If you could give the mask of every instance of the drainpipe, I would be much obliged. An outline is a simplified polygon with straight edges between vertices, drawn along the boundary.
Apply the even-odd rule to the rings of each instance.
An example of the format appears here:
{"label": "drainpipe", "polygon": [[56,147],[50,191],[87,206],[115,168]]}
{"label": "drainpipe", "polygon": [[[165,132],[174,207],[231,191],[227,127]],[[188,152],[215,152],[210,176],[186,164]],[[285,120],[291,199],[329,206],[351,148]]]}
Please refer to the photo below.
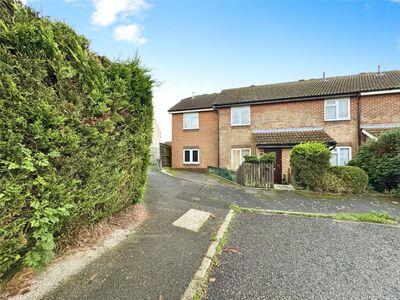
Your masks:
{"label": "drainpipe", "polygon": [[212,109],[216,112],[217,116],[217,167],[219,170],[220,166],[220,138],[219,121],[219,110],[214,106],[213,105]]}
{"label": "drainpipe", "polygon": [[361,95],[362,94],[358,93],[357,100],[357,128],[358,146],[362,145],[361,144],[361,119],[360,121],[361,115],[361,110],[360,101]]}

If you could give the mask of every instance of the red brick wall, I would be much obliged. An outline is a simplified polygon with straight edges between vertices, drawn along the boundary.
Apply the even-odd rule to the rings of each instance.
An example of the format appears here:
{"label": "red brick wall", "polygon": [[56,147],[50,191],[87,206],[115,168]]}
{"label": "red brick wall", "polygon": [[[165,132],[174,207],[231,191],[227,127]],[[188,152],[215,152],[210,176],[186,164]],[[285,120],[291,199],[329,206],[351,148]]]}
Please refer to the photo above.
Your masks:
{"label": "red brick wall", "polygon": [[[220,167],[231,168],[231,148],[252,148],[252,154],[258,154],[256,146],[252,139],[251,129],[265,129],[311,127],[321,127],[338,142],[338,146],[351,146],[353,156],[356,152],[358,143],[357,122],[357,97],[350,98],[351,111],[351,121],[324,121],[324,99],[274,104],[251,105],[251,126],[231,127],[230,123],[231,119],[230,108],[223,108],[219,109],[220,121]],[[174,168],[205,168],[209,165],[217,166],[217,114],[213,112],[200,112],[200,129],[196,131],[183,131],[183,125],[182,114],[172,114],[172,137],[173,141],[172,154],[172,164]],[[391,95],[367,96],[361,98],[361,107],[362,111],[361,124],[394,123],[400,123],[400,93]],[[199,146],[200,152],[200,166],[182,165],[183,148],[187,146]],[[282,161],[283,174],[288,174],[290,150],[283,150]]]}
{"label": "red brick wall", "polygon": [[[217,166],[217,133],[218,135],[217,126],[217,113],[213,111],[209,111],[205,112],[199,112],[199,130],[183,130],[183,114],[172,114],[172,166],[173,168],[206,170],[207,166]],[[198,148],[200,151],[200,164],[196,165],[187,164],[183,164],[183,149],[186,147]]]}

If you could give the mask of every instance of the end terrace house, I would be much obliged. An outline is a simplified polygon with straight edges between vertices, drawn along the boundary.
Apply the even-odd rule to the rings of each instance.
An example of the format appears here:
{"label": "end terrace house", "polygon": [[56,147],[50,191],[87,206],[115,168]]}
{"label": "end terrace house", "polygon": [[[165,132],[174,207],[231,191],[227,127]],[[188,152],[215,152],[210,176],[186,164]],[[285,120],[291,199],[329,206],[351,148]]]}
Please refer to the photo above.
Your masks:
{"label": "end terrace house", "polygon": [[291,148],[300,143],[313,141],[322,142],[329,146],[332,152],[331,165],[346,165],[355,154],[359,146],[368,139],[375,139],[381,132],[395,128],[400,128],[400,70],[391,71],[297,81],[229,89],[223,90],[219,93],[194,96],[184,99],[169,109],[172,119],[172,168],[204,171],[210,166],[236,170],[243,161],[245,155],[259,155],[265,152],[275,152],[277,158],[275,172],[275,183],[287,182],[291,175],[289,160]]}

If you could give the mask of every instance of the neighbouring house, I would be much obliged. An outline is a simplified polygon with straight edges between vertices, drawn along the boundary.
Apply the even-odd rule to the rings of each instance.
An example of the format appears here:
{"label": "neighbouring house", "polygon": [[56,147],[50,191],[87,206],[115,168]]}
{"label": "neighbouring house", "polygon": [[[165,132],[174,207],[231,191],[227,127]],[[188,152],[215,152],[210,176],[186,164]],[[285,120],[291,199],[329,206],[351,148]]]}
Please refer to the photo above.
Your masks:
{"label": "neighbouring house", "polygon": [[297,81],[229,89],[223,90],[219,93],[194,96],[182,100],[169,110],[172,115],[172,168],[204,171],[210,166],[236,170],[243,161],[245,155],[254,154],[258,155],[264,152],[275,152],[277,157],[275,176],[275,183],[290,181],[290,169],[289,160],[291,148],[296,144],[312,141],[323,142],[331,148],[332,154],[331,165],[345,165],[353,157],[361,143],[368,139],[373,139],[383,131],[400,128],[400,70],[391,71]]}
{"label": "neighbouring house", "polygon": [[160,158],[160,149],[161,133],[160,129],[155,119],[153,119],[153,129],[152,142],[150,148],[151,162],[155,165]]}

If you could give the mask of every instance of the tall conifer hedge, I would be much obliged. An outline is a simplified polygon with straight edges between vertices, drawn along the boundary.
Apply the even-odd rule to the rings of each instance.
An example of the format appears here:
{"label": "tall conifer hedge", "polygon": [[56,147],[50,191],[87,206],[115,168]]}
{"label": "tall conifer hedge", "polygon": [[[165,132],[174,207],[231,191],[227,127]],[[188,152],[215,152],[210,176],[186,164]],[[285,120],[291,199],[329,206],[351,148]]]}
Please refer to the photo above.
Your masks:
{"label": "tall conifer hedge", "polygon": [[141,199],[145,184],[152,130],[152,80],[148,70],[141,66],[138,59],[121,62],[113,62],[90,51],[88,40],[75,32],[66,24],[39,17],[36,12],[12,0],[0,0],[0,277],[4,277],[21,265],[40,267],[52,259],[55,239],[66,230],[97,221]]}

